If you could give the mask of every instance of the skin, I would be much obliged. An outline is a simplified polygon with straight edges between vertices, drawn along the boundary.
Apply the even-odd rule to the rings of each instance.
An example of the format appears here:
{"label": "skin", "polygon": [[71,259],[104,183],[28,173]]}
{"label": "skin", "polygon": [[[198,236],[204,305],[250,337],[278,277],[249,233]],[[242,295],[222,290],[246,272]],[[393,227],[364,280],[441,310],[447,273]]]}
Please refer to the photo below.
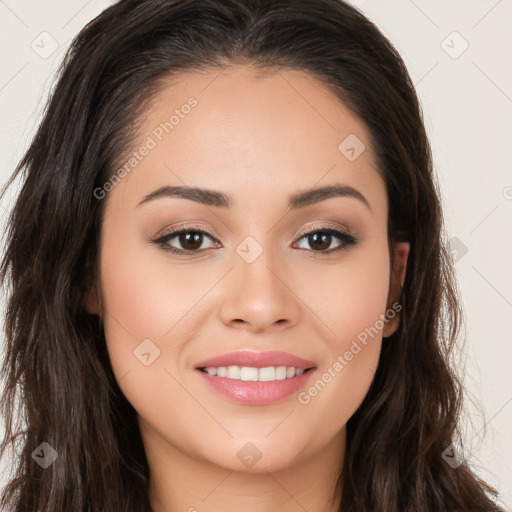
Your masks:
{"label": "skin", "polygon": [[[320,81],[300,71],[282,70],[262,73],[245,66],[234,66],[218,71],[182,74],[153,99],[132,149],[139,149],[156,128],[192,96],[199,102],[105,197],[99,280],[86,301],[88,309],[103,319],[110,360],[121,389],[137,412],[151,473],[150,497],[154,512],[194,511],[335,511],[339,505],[340,493],[329,503],[345,456],[345,424],[362,402],[372,381],[383,341],[398,327],[399,315],[384,326],[308,404],[300,404],[296,393],[271,405],[256,406],[236,404],[208,387],[193,368],[200,360],[242,349],[258,351],[281,350],[317,362],[312,384],[346,352],[360,333],[371,326],[398,300],[410,245],[403,243],[396,247],[396,274],[391,274],[387,234],[388,205],[385,185],[377,170],[366,127]],[[145,196],[164,185],[197,186],[223,192],[232,198],[232,208],[209,207],[183,198],[162,198],[137,206]],[[152,240],[186,223],[211,232],[217,240],[204,236],[200,252],[186,256],[170,254]],[[363,194],[370,207],[353,197],[334,197],[306,207],[287,211],[288,196],[299,191],[338,183],[353,187]],[[327,224],[347,230],[359,239],[356,245],[323,256],[298,232],[319,230]],[[338,150],[339,143],[354,133],[367,147],[353,162]],[[148,337],[160,350],[161,354],[147,367],[132,353]],[[248,235],[254,238],[264,251],[250,264],[235,251]],[[245,466],[236,454],[250,441],[263,455],[252,467]],[[177,236],[168,245],[183,248]],[[333,236],[329,249],[341,245]]]}

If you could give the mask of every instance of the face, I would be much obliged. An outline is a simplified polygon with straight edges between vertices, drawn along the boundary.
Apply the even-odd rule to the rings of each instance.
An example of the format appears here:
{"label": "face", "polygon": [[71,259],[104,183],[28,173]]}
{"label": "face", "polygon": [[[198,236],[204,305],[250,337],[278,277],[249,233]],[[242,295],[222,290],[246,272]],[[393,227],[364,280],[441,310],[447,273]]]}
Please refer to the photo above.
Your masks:
{"label": "face", "polygon": [[[274,471],[296,464],[331,447],[340,447],[346,423],[365,397],[377,367],[383,336],[393,333],[398,315],[395,281],[391,278],[387,231],[388,204],[385,185],[378,172],[366,127],[319,81],[300,71],[283,71],[260,74],[246,67],[231,67],[220,72],[183,74],[154,98],[133,147],[134,155],[119,163],[117,178],[106,184],[98,289],[88,301],[89,310],[102,316],[112,366],[122,391],[137,412],[146,448],[162,458],[167,453],[237,471]],[[402,243],[396,253],[401,282],[408,247]]]}

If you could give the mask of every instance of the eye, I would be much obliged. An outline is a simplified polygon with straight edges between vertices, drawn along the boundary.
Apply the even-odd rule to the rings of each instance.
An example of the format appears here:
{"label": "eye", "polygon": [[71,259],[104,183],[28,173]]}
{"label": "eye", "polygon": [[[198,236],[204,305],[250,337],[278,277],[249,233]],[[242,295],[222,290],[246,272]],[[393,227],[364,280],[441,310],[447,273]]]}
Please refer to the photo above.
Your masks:
{"label": "eye", "polygon": [[[211,240],[215,240],[213,236],[208,232],[202,229],[187,227],[184,227],[167,233],[155,240],[153,242],[162,246],[163,249],[174,254],[189,254],[202,251],[209,248],[204,246],[205,237]],[[169,243],[176,238],[174,243],[179,245],[179,248]]]}
{"label": "eye", "polygon": [[[358,241],[356,237],[338,228],[326,226],[302,234],[299,240],[308,245],[314,253],[315,252],[324,255],[339,251],[346,250],[351,246],[355,245]],[[333,248],[332,244],[336,242],[338,239],[338,243]],[[301,249],[308,248],[302,246]]]}
{"label": "eye", "polygon": [[[213,235],[203,229],[185,226],[165,234],[152,242],[159,245],[166,251],[175,254],[189,254],[202,252],[210,248],[203,245],[207,238],[220,244]],[[330,226],[326,226],[302,234],[298,240],[309,245],[311,251],[320,255],[325,255],[347,249],[351,246],[355,245],[358,241],[356,237],[338,228]],[[332,244],[338,240],[338,244],[332,247]],[[307,249],[309,248],[301,246],[300,249]]]}

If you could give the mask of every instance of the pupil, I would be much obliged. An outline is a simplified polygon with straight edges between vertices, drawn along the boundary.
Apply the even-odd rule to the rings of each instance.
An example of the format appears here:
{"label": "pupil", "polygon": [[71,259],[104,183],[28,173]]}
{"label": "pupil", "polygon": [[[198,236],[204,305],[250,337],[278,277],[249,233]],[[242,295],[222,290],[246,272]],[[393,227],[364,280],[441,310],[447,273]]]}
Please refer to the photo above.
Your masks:
{"label": "pupil", "polygon": [[180,242],[182,246],[185,250],[194,250],[199,248],[202,244],[202,234],[197,232],[188,232],[180,235]]}
{"label": "pupil", "polygon": [[[319,237],[321,239],[320,246],[316,245],[319,250],[323,250],[327,249],[330,245],[331,240],[331,235],[327,233],[319,233],[321,234],[315,233],[317,234],[310,235],[310,244],[313,249],[316,243],[317,245]],[[313,243],[311,243],[311,240],[313,240]]]}

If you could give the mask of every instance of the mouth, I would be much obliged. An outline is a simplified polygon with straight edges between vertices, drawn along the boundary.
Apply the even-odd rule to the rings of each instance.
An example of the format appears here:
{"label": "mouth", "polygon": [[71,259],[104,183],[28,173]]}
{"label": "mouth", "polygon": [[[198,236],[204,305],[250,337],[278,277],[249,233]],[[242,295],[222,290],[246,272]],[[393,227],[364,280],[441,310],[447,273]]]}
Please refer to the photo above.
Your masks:
{"label": "mouth", "polygon": [[290,379],[300,376],[316,368],[314,367],[300,368],[296,368],[292,366],[276,366],[258,367],[230,365],[231,366],[207,367],[199,367],[197,369],[211,376],[247,382],[271,382]]}
{"label": "mouth", "polygon": [[305,387],[317,370],[316,363],[282,351],[260,352],[254,352],[245,350],[222,355],[198,363],[194,369],[197,374],[210,390],[234,403],[242,405],[262,406],[272,404],[289,398]]}

